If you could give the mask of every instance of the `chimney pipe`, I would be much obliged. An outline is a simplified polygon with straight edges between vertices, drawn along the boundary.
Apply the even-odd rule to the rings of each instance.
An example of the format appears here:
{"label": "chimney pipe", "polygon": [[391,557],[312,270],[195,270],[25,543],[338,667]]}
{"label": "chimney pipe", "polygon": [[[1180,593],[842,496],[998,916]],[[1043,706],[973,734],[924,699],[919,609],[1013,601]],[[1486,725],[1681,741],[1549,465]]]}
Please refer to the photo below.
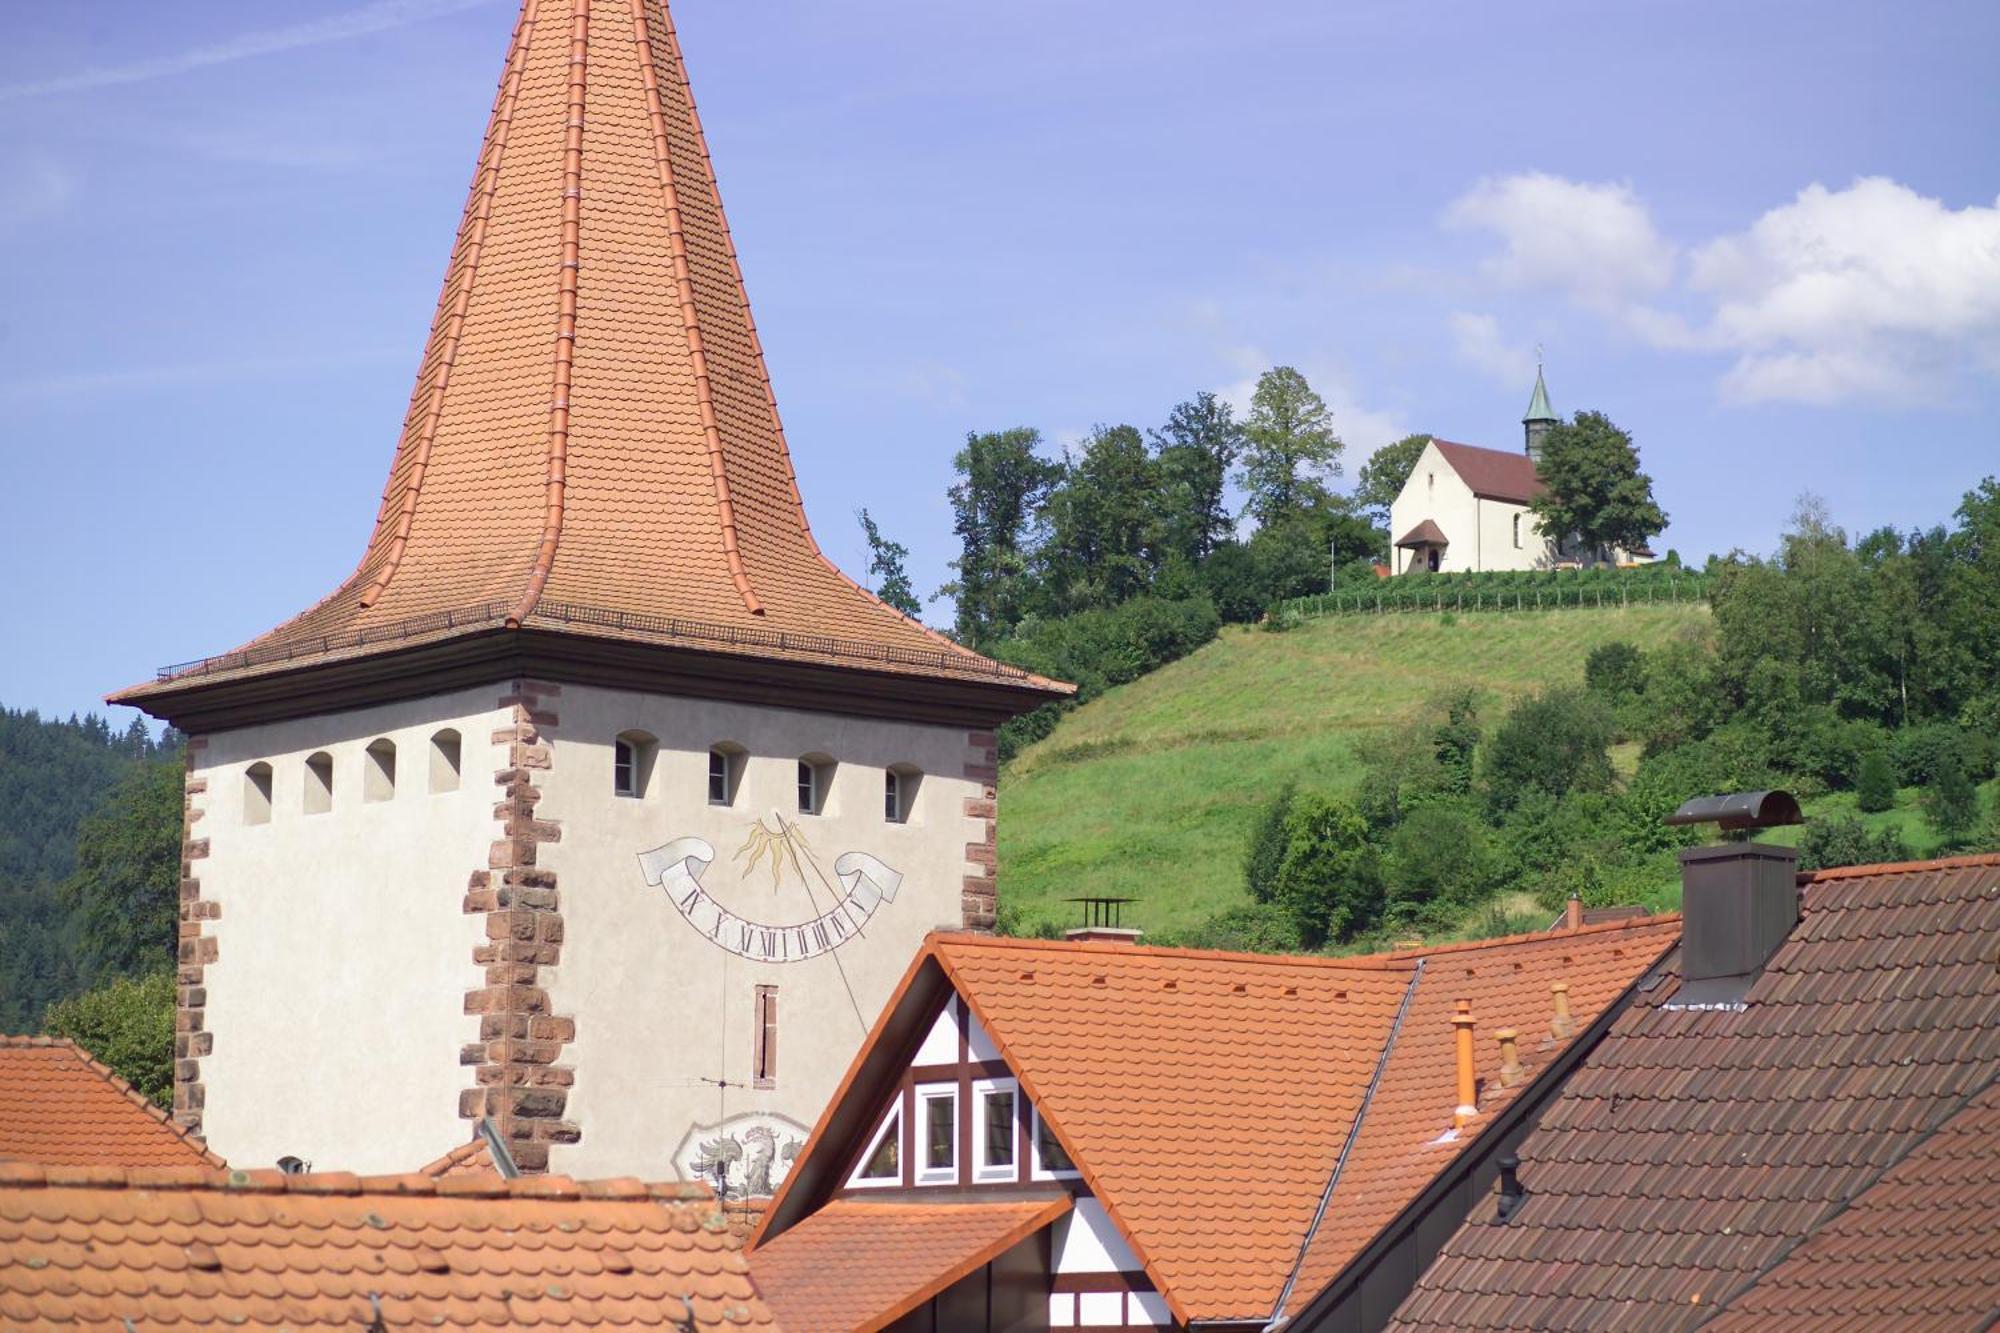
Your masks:
{"label": "chimney pipe", "polygon": [[1452,1021],[1455,1027],[1457,1104],[1454,1117],[1454,1124],[1462,1128],[1478,1115],[1477,1088],[1474,1067],[1474,1020],[1469,999],[1459,999],[1456,1004]]}
{"label": "chimney pipe", "polygon": [[1527,1195],[1518,1178],[1519,1160],[1515,1154],[1510,1153],[1499,1157],[1497,1164],[1499,1168],[1497,1218],[1501,1223],[1506,1223],[1525,1201]]}
{"label": "chimney pipe", "polygon": [[1571,931],[1579,930],[1584,923],[1583,905],[1577,891],[1572,890],[1565,904],[1565,929]]}
{"label": "chimney pipe", "polygon": [[[1798,924],[1797,851],[1792,848],[1738,840],[1684,850],[1679,854],[1683,883],[1683,931],[1680,966],[1683,982],[1675,1002],[1688,1005],[1740,1003],[1768,960]],[[1785,792],[1759,792],[1689,801],[1668,820],[1671,825],[1713,824],[1739,838],[1754,830],[1801,822],[1797,802]]]}
{"label": "chimney pipe", "polygon": [[1499,1078],[1503,1087],[1515,1087],[1522,1081],[1524,1073],[1518,1054],[1516,1029],[1507,1028],[1497,1031],[1496,1036],[1500,1046],[1501,1058]]}
{"label": "chimney pipe", "polygon": [[1574,1025],[1570,1010],[1568,992],[1568,982],[1559,980],[1551,984],[1553,1011],[1550,1027],[1551,1034],[1560,1040],[1569,1037],[1574,1032]]}

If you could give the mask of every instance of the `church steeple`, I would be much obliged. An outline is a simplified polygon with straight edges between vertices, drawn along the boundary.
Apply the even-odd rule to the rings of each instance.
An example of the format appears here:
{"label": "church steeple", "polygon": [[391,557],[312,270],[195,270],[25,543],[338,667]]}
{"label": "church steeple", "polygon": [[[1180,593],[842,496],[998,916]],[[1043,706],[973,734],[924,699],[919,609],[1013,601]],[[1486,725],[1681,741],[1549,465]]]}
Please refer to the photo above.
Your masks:
{"label": "church steeple", "polygon": [[1559,419],[1551,409],[1544,379],[1540,355],[1538,350],[1537,375],[1530,403],[1523,419],[1526,452],[1531,459],[1539,463],[1543,439],[1549,428],[1559,423]]}

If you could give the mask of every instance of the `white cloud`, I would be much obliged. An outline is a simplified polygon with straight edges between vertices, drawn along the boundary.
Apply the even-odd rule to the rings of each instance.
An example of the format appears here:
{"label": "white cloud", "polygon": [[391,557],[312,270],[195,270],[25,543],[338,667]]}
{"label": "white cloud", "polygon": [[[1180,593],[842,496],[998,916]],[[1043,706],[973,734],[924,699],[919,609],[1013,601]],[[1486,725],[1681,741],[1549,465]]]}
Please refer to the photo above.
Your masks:
{"label": "white cloud", "polygon": [[89,69],[40,81],[0,86],[0,100],[11,100],[151,81],[250,58],[356,38],[488,4],[495,0],[375,0],[359,8],[294,25],[241,34],[206,46],[126,64]]}
{"label": "white cloud", "polygon": [[1517,387],[1528,381],[1535,367],[1534,355],[1528,346],[1508,342],[1501,333],[1499,322],[1492,314],[1460,312],[1450,314],[1449,322],[1459,357],[1497,382]]}
{"label": "white cloud", "polygon": [[[1446,224],[1492,231],[1506,247],[1483,267],[1501,285],[1553,290],[1657,349],[1730,354],[1719,392],[1729,402],[1784,401],[1825,404],[1854,400],[1934,402],[1949,396],[1956,381],[1969,374],[2000,375],[2000,204],[1955,209],[1884,177],[1863,178],[1838,191],[1814,183],[1743,230],[1699,244],[1683,265],[1628,185],[1583,183],[1536,174],[1482,181],[1447,210]],[[1457,312],[1450,323],[1461,354],[1478,366],[1500,354],[1497,326]],[[1687,316],[1660,303],[1689,306]]]}
{"label": "white cloud", "polygon": [[1852,397],[1923,400],[1946,390],[1956,372],[2000,370],[2000,206],[1954,209],[1888,179],[1873,176],[1836,191],[1814,184],[1740,233],[1715,240],[1694,252],[1688,285],[1715,304],[1704,339],[1739,356],[1724,380],[1725,395],[1738,400],[1781,399],[1825,403]]}
{"label": "white cloud", "polygon": [[1505,250],[1484,263],[1488,275],[1508,287],[1558,288],[1586,307],[1608,312],[1667,287],[1674,275],[1675,249],[1656,229],[1646,207],[1628,184],[1575,182],[1541,172],[1482,181],[1450,205],[1444,217],[1448,227],[1492,231],[1504,242]]}

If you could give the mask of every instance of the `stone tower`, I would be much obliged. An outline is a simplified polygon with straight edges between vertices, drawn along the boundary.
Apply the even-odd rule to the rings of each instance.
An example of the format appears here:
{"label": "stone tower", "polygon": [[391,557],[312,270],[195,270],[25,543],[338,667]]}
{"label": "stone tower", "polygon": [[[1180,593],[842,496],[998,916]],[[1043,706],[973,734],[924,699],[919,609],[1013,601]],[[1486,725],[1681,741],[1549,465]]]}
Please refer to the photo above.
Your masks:
{"label": "stone tower", "polygon": [[1551,409],[1544,381],[1542,367],[1538,359],[1536,381],[1529,406],[1523,420],[1526,454],[1539,464],[1543,439],[1549,429],[1561,421]]}
{"label": "stone tower", "polygon": [[408,1171],[467,1141],[477,1121],[497,1130],[522,1168],[594,1176],[700,1174],[752,1195],[774,1184],[926,932],[993,923],[995,725],[1068,690],[966,651],[884,606],[826,561],[809,530],[666,0],[524,0],[374,528],[356,570],[320,602],[238,650],[168,671],[118,695],[189,734],[175,1108],[234,1164],[253,1168],[292,1154],[326,1170]]}

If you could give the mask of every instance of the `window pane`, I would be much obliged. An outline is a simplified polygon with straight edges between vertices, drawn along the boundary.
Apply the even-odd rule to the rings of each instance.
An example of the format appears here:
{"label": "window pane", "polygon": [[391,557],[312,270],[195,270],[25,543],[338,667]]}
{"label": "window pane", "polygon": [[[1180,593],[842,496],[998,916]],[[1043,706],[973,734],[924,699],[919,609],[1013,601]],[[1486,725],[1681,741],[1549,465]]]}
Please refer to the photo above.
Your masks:
{"label": "window pane", "polygon": [[728,804],[728,756],[723,751],[711,750],[709,757],[708,798],[711,804]]}
{"label": "window pane", "polygon": [[1015,1159],[1015,1093],[1011,1090],[995,1090],[986,1093],[984,1099],[984,1125],[985,1145],[983,1161],[985,1165],[999,1167],[1011,1166]]}
{"label": "window pane", "polygon": [[875,1147],[867,1159],[860,1174],[862,1179],[894,1179],[900,1176],[900,1117],[892,1117]]}
{"label": "window pane", "polygon": [[798,766],[798,808],[802,813],[817,813],[816,773],[812,764],[801,760]]}
{"label": "window pane", "polygon": [[634,789],[634,755],[633,748],[629,742],[617,741],[614,748],[614,786],[616,794],[631,795]]}
{"label": "window pane", "polygon": [[926,1129],[925,1170],[948,1170],[954,1165],[955,1129],[954,1099],[948,1095],[925,1099],[925,1119]]}
{"label": "window pane", "polygon": [[899,775],[894,770],[885,772],[885,818],[891,822],[899,822],[901,818],[900,788]]}
{"label": "window pane", "polygon": [[1074,1165],[1068,1157],[1047,1123],[1038,1115],[1036,1119],[1036,1137],[1038,1157],[1043,1170],[1054,1172],[1074,1170]]}

